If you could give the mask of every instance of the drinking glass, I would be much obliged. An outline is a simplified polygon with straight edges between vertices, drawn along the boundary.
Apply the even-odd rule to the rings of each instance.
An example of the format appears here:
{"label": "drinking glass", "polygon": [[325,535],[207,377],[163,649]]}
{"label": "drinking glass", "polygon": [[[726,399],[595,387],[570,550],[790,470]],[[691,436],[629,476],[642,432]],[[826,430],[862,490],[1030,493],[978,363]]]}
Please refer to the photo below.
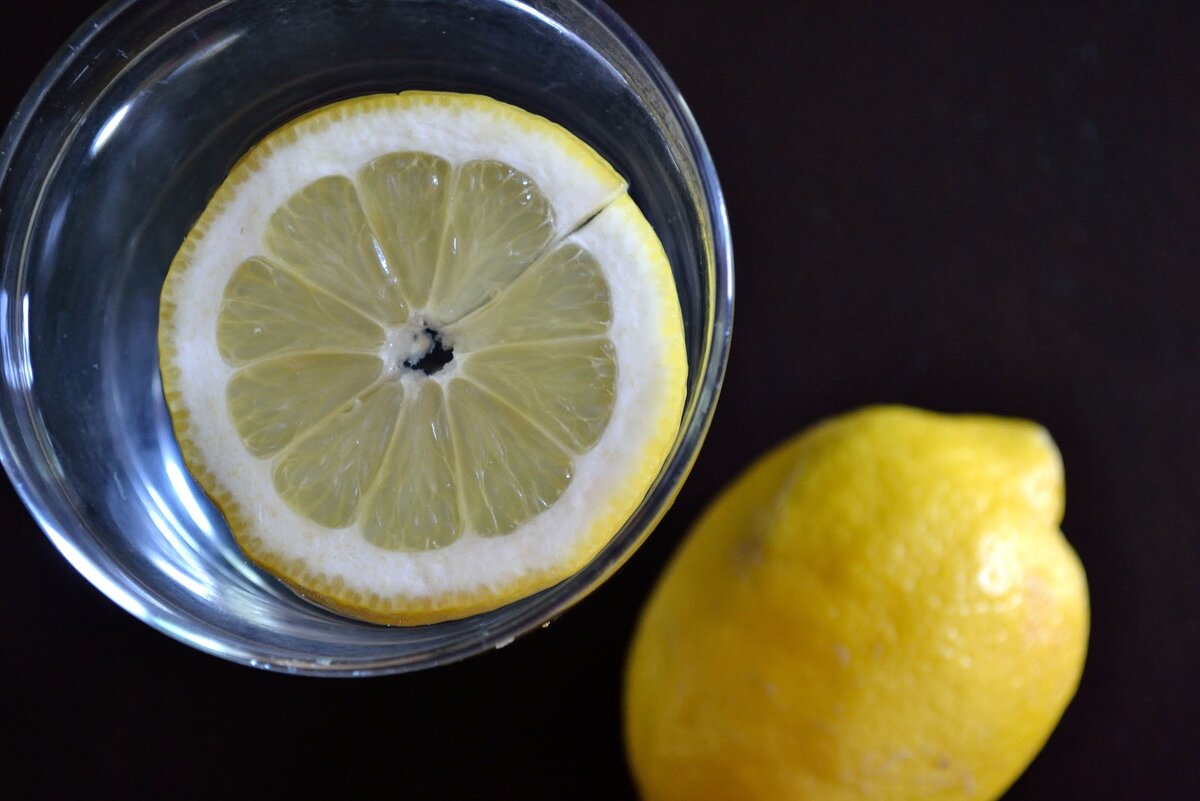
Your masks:
{"label": "drinking glass", "polygon": [[[431,667],[504,644],[558,615],[612,574],[663,516],[693,464],[712,415],[727,357],[732,311],[732,266],[727,219],[714,167],[690,112],[656,58],[609,8],[587,0],[116,0],[90,19],[48,65],[18,109],[0,143],[0,354],[5,382],[0,398],[0,457],[19,494],[52,542],[89,581],[137,618],[203,651],[262,668],[321,675],[369,675]],[[167,267],[193,221],[241,154],[268,132],[308,110],[350,96],[414,88],[479,92],[520,106],[562,124],[596,148],[623,175],[670,257],[683,312],[690,374],[685,412],[670,457],[641,504],[599,555],[576,575],[536,595],[466,619],[416,627],[385,627],[348,619],[304,601],[242,557],[222,517],[184,468],[162,396],[156,346],[159,294]]]}

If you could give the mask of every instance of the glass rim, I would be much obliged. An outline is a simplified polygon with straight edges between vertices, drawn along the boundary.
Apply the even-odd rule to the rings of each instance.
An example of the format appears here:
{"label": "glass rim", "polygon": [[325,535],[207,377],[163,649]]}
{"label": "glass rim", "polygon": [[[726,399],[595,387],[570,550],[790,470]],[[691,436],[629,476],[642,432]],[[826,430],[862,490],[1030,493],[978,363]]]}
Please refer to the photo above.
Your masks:
{"label": "glass rim", "polygon": [[[11,227],[17,208],[0,213],[0,353],[6,389],[0,397],[0,461],[20,499],[53,545],[80,574],[121,608],[159,631],[200,651],[253,667],[298,674],[346,677],[391,674],[449,663],[504,645],[557,617],[600,585],[630,557],[668,510],[695,461],[710,425],[727,364],[733,315],[733,266],[731,238],[725,203],[712,159],[691,111],[657,57],[620,17],[600,0],[558,0],[576,7],[596,21],[645,73],[679,127],[702,190],[704,231],[712,240],[704,242],[707,298],[695,388],[689,395],[675,443],[659,475],[635,511],[596,556],[579,571],[548,589],[487,614],[517,610],[477,633],[408,659],[387,652],[374,659],[360,656],[323,659],[288,656],[281,649],[253,648],[253,640],[224,637],[206,622],[164,602],[101,548],[87,550],[76,542],[77,533],[87,528],[84,517],[60,492],[60,480],[44,468],[54,458],[31,393],[25,249],[29,231]],[[125,11],[147,0],[112,0],[89,17],[52,57],[23,97],[0,138],[0,191],[15,177],[10,167],[20,156],[30,122],[76,61],[86,56],[88,45]],[[186,24],[236,0],[212,0],[187,17]],[[32,174],[40,181],[54,165],[37,165]],[[519,0],[501,0],[507,5],[526,6]]]}

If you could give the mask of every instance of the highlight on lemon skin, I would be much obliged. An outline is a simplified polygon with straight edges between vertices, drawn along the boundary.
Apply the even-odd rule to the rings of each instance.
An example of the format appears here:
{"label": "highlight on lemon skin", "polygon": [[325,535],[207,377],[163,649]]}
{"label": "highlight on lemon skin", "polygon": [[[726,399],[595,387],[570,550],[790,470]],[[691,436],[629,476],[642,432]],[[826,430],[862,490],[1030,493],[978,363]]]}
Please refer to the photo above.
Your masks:
{"label": "highlight on lemon skin", "polygon": [[366,620],[403,624],[459,617],[502,605],[565,578],[585,564],[621,526],[655,479],[677,432],[687,382],[681,316],[669,263],[653,230],[625,192],[625,181],[589,147],[557,125],[509,105],[475,95],[411,92],[349,100],[299,118],[254,147],[220,188],[179,250],[163,289],[159,337],[165,395],[188,467],[220,507],[245,554],[310,598]]}
{"label": "highlight on lemon skin", "polygon": [[987,800],[999,798],[1040,750],[1076,691],[1083,667],[1089,628],[1088,590],[1082,566],[1060,530],[1064,506],[1063,465],[1047,431],[1028,421],[973,415],[943,415],[902,407],[871,407],[820,423],[755,462],[717,498],[694,526],[643,610],[628,661],[625,688],[625,735],[630,764],[645,801],[758,801],[940,798]]}

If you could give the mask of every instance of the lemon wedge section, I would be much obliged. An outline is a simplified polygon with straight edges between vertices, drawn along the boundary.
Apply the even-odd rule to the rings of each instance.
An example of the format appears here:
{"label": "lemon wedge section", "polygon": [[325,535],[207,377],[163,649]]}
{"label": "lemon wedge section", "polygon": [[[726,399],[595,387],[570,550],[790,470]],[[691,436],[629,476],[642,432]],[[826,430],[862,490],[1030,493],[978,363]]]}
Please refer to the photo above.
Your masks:
{"label": "lemon wedge section", "polygon": [[616,533],[655,479],[674,441],[684,400],[687,369],[679,304],[665,251],[616,172],[582,141],[543,118],[481,96],[413,92],[353,99],[309,113],[266,138],[243,158],[210,202],[173,261],[162,294],[159,340],[164,391],[185,462],[225,515],[244,553],[308,597],[353,616],[394,624],[432,622],[491,609],[551,585],[578,570]]}

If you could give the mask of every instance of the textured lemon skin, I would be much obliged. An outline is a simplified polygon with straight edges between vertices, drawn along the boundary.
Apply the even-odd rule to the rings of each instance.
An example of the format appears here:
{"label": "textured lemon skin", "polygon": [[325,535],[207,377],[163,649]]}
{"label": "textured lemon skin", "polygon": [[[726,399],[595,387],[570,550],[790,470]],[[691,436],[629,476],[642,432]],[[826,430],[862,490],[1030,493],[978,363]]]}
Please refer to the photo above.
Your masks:
{"label": "textured lemon skin", "polygon": [[765,456],[721,495],[696,525],[644,610],[628,663],[625,704],[628,756],[646,801],[906,799],[994,799],[1010,785],[1041,748],[1076,690],[1085,658],[1089,621],[1087,586],[1080,562],[1059,531],[1064,497],[1061,459],[1047,432],[1030,422],[974,416],[951,417],[900,407],[868,408],[818,425]]}
{"label": "textured lemon skin", "polygon": [[585,523],[571,533],[571,551],[557,563],[533,567],[520,575],[466,588],[419,594],[369,592],[351,586],[347,578],[302,558],[285,555],[255,534],[255,513],[238,502],[229,480],[213,470],[198,443],[196,417],[224,414],[224,409],[192,409],[180,388],[185,364],[176,345],[178,308],[191,300],[179,290],[183,275],[194,267],[197,244],[243,185],[252,180],[270,154],[341,119],[405,106],[433,106],[481,110],[503,121],[507,137],[538,136],[548,143],[546,151],[560,151],[573,167],[587,171],[598,184],[610,184],[624,193],[624,180],[592,149],[556,123],[483,96],[436,92],[410,91],[392,95],[374,95],[347,100],[312,111],[269,135],[239,160],[200,216],[172,262],[160,297],[159,354],[163,391],[182,456],[188,470],[221,511],[245,556],[315,603],[356,618],[388,625],[419,625],[458,619],[497,608],[563,581],[588,564],[628,519],[652,484],[673,447],[685,400],[688,370],[681,314],[669,260],[652,227],[627,195],[614,196],[605,212],[623,221],[631,240],[627,256],[645,268],[640,289],[662,313],[652,324],[644,326],[643,335],[661,343],[665,354],[653,388],[656,401],[649,410],[645,427],[650,433],[639,440],[637,467],[620,475],[603,497],[597,498]]}

